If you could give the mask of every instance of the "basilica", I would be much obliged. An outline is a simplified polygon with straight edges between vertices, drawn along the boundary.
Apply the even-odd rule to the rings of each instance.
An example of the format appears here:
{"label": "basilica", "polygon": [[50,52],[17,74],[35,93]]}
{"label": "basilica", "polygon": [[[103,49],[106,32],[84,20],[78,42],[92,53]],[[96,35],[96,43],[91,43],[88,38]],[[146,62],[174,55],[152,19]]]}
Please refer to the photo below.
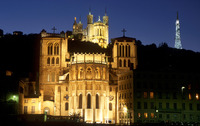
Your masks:
{"label": "basilica", "polygon": [[[20,80],[20,88],[24,90],[24,92],[19,94],[19,114],[46,114],[50,116],[68,116],[77,114],[85,120],[82,121],[89,123],[119,123],[123,122],[128,123],[134,123],[133,85],[133,72],[137,67],[137,48],[135,42],[135,38],[125,37],[125,36],[113,39],[113,43],[109,44],[108,15],[103,16],[103,21],[99,18],[97,22],[93,22],[93,16],[90,11],[87,17],[87,26],[84,30],[81,21],[77,22],[75,17],[71,36],[66,32],[62,32],[58,34],[54,33],[48,33],[43,29],[40,34],[41,36],[40,43],[39,70],[36,81],[31,81],[28,79]],[[80,49],[79,45],[75,45],[77,36],[81,44],[87,45],[90,43],[95,43],[92,45],[98,45],[98,50],[94,50],[92,46],[86,46],[86,51]],[[108,47],[111,52],[110,54],[105,51]]]}

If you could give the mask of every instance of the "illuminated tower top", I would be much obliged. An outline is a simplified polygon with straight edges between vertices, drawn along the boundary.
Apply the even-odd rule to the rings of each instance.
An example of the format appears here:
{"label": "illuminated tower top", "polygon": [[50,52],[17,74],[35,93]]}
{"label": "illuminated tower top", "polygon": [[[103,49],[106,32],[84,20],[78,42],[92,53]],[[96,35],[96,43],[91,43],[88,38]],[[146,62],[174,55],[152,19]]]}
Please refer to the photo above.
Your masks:
{"label": "illuminated tower top", "polygon": [[178,15],[178,11],[177,13],[177,17],[175,25],[176,25],[176,29],[175,42],[175,46],[174,47],[178,49],[182,49],[181,39],[180,34],[180,25]]}

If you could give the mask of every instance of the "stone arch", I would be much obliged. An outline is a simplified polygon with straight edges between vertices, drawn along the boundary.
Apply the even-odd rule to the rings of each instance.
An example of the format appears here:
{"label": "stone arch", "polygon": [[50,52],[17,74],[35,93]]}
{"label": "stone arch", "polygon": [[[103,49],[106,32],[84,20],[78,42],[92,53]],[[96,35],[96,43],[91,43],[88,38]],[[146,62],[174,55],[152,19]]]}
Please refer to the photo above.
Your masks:
{"label": "stone arch", "polygon": [[50,115],[50,111],[49,107],[45,107],[44,110],[44,114],[47,113],[47,115]]}

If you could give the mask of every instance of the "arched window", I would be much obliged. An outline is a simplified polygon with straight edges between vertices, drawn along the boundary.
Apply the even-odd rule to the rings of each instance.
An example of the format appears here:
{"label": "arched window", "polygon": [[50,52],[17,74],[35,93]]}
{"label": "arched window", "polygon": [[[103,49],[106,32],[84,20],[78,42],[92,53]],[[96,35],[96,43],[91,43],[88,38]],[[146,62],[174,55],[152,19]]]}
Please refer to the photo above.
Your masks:
{"label": "arched window", "polygon": [[57,56],[56,60],[56,64],[59,64],[59,58]]}
{"label": "arched window", "polygon": [[79,107],[77,108],[82,109],[82,94],[80,94],[79,97]]}
{"label": "arched window", "polygon": [[53,44],[51,43],[49,43],[48,46],[48,55],[52,55],[53,48]]}
{"label": "arched window", "polygon": [[130,47],[127,43],[126,48],[126,57],[129,57],[129,55],[130,57],[129,52]]}
{"label": "arched window", "polygon": [[100,95],[96,94],[96,109],[99,109],[99,96]]}
{"label": "arched window", "polygon": [[47,60],[47,64],[50,65],[50,57],[48,57]]}
{"label": "arched window", "polygon": [[128,45],[128,56],[126,57],[130,57],[130,45]]}
{"label": "arched window", "polygon": [[128,67],[131,67],[131,63],[129,59],[128,62]]}
{"label": "arched window", "polygon": [[124,54],[124,47],[125,46],[121,45],[121,55],[123,58]]}
{"label": "arched window", "polygon": [[56,43],[54,45],[54,55],[59,55],[59,45],[60,44]]}
{"label": "arched window", "polygon": [[126,67],[126,60],[124,58],[124,67]]}
{"label": "arched window", "polygon": [[91,109],[91,95],[89,93],[87,96],[87,109]]}
{"label": "arched window", "polygon": [[112,103],[109,103],[109,110],[112,111]]}
{"label": "arched window", "polygon": [[65,105],[65,111],[68,111],[68,102],[66,102]]}
{"label": "arched window", "polygon": [[119,62],[119,66],[122,67],[122,60],[120,58]]}
{"label": "arched window", "polygon": [[119,55],[121,58],[121,46],[119,45],[118,44],[119,48]]}
{"label": "arched window", "polygon": [[52,64],[56,63],[55,62],[55,58],[53,56],[52,60]]}

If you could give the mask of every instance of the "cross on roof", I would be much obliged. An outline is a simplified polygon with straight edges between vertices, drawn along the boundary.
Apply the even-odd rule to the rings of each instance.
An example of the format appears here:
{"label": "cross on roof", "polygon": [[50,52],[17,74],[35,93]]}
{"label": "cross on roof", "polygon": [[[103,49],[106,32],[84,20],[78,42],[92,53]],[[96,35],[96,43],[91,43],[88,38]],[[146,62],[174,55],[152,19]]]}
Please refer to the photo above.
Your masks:
{"label": "cross on roof", "polygon": [[53,32],[54,34],[56,29],[57,30],[55,27],[55,26],[52,28]]}
{"label": "cross on roof", "polygon": [[123,31],[123,37],[125,37],[125,33],[126,31],[123,27],[122,33]]}

